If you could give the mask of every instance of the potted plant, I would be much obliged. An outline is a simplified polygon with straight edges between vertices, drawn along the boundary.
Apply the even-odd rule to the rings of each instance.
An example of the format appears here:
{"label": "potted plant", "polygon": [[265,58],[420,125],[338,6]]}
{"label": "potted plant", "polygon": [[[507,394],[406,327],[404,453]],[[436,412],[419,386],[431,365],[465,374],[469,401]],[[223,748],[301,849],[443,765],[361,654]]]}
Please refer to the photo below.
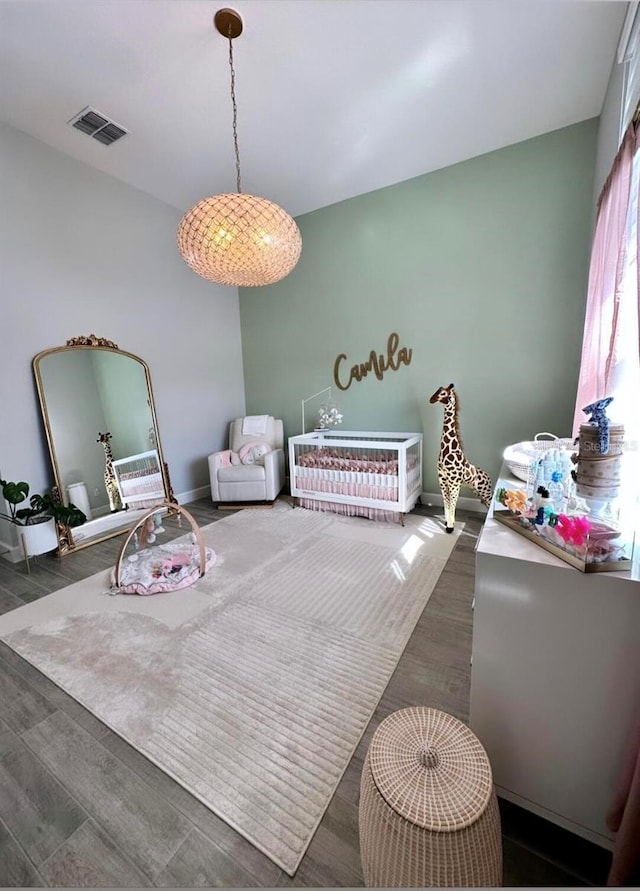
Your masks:
{"label": "potted plant", "polygon": [[79,526],[87,520],[85,514],[73,504],[65,505],[55,500],[50,493],[31,495],[27,507],[17,507],[28,500],[30,488],[27,482],[8,482],[0,479],[0,488],[9,510],[8,514],[0,512],[0,517],[19,527],[19,532],[26,555],[34,556],[48,552],[57,547],[56,522],[71,527]]}

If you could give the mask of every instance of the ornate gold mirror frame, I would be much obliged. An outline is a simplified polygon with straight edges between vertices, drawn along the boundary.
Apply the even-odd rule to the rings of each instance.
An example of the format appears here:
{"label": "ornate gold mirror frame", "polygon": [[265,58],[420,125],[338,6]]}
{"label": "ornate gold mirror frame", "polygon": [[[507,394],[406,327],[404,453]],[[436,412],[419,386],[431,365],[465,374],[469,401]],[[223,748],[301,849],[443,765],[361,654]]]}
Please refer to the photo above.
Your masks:
{"label": "ornate gold mirror frame", "polygon": [[122,534],[152,505],[166,500],[176,503],[161,445],[149,368],[140,356],[121,350],[114,342],[92,335],[71,338],[65,345],[40,352],[33,360],[34,375],[54,474],[54,495],[65,503],[72,502],[86,513],[88,522],[74,528],[58,525],[59,554],[63,555]]}

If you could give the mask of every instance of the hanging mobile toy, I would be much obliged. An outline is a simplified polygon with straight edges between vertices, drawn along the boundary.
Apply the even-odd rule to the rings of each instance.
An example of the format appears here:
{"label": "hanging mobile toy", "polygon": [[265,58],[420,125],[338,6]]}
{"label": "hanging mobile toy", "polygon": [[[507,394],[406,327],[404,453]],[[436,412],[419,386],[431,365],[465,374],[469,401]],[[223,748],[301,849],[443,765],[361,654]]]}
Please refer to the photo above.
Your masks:
{"label": "hanging mobile toy", "polygon": [[140,546],[137,531],[134,535],[133,541],[134,549],[135,553],[128,556],[128,560],[131,562],[136,562],[138,559],[138,553]]}

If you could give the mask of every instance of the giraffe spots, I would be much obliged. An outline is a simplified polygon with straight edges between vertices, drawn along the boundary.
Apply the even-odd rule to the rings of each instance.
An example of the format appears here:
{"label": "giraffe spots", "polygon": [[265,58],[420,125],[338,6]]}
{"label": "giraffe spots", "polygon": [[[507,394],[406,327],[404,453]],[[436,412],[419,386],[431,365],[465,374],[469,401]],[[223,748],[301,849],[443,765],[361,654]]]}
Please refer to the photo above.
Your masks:
{"label": "giraffe spots", "polygon": [[463,444],[460,437],[457,419],[458,409],[458,400],[453,383],[446,388],[439,388],[431,398],[430,402],[442,402],[445,407],[438,460],[438,475],[445,511],[445,525],[448,531],[452,530],[455,517],[455,511],[459,492],[461,485],[471,489],[477,494],[481,501],[486,507],[490,503],[493,492],[493,485],[490,478],[486,472],[470,463],[465,457]]}

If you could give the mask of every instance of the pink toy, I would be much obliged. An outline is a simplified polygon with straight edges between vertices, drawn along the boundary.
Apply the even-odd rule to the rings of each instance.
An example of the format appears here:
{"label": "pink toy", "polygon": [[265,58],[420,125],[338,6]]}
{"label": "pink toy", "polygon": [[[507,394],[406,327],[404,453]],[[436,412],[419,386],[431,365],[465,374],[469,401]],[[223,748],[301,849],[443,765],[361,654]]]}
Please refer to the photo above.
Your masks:
{"label": "pink toy", "polygon": [[229,449],[219,452],[219,456],[220,462],[223,467],[229,467],[233,465],[237,465],[241,463],[240,459],[238,454]]}
{"label": "pink toy", "polygon": [[185,552],[179,552],[174,554],[173,554],[162,562],[161,566],[162,576],[167,577],[173,573],[177,573],[184,567],[188,565],[191,561],[190,555]]}
{"label": "pink toy", "polygon": [[555,529],[564,541],[578,546],[583,545],[591,527],[590,521],[585,517],[569,517],[563,514],[559,514]]}
{"label": "pink toy", "polygon": [[140,539],[140,548],[145,549],[149,544],[153,543],[156,539],[154,523],[153,517],[149,517],[144,523],[141,530]]}
{"label": "pink toy", "polygon": [[609,558],[618,550],[619,546],[613,541],[601,539],[603,540],[590,541],[588,550],[590,555],[596,558]]}
{"label": "pink toy", "polygon": [[248,442],[239,448],[238,455],[241,463],[246,465],[255,464],[264,464],[264,455],[273,450],[268,443],[261,441]]}
{"label": "pink toy", "polygon": [[578,517],[573,517],[572,542],[577,545],[583,545],[591,527],[590,521],[585,517]]}

